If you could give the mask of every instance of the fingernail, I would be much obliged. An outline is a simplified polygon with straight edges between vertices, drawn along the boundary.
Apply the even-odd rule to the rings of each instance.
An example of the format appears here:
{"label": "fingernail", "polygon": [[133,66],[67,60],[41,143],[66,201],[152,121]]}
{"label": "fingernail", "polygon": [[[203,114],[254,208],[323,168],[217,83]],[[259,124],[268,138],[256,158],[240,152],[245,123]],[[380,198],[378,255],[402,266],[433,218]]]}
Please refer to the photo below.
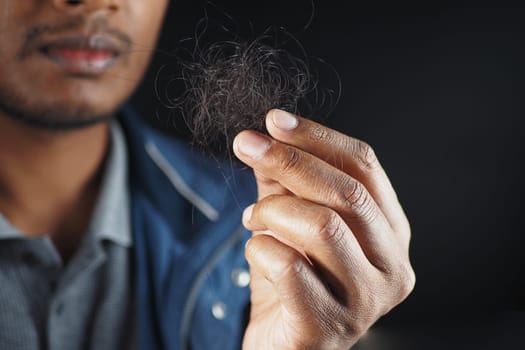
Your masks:
{"label": "fingernail", "polygon": [[260,159],[264,155],[271,145],[271,141],[267,138],[261,135],[253,133],[245,133],[238,136],[237,143],[239,151],[245,155],[255,160]]}
{"label": "fingernail", "polygon": [[246,250],[246,249],[248,245],[251,240],[251,238],[249,238],[245,243],[244,249]]}
{"label": "fingernail", "polygon": [[284,131],[289,131],[295,129],[298,125],[298,119],[293,115],[287,112],[280,110],[274,110],[272,117],[273,124],[278,128]]}
{"label": "fingernail", "polygon": [[253,212],[254,204],[253,204],[249,206],[243,211],[242,219],[243,223],[248,223],[248,222],[251,218]]}

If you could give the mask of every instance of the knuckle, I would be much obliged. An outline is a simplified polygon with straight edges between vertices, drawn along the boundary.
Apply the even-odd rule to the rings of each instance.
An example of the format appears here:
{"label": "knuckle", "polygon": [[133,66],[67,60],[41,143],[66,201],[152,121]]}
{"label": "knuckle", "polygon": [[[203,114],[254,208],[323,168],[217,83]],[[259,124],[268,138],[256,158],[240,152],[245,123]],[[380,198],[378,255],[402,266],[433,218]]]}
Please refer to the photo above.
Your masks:
{"label": "knuckle", "polygon": [[366,195],[366,191],[363,185],[357,181],[352,179],[350,182],[345,185],[340,193],[340,196],[344,206],[354,210],[358,209],[362,207],[366,204],[367,200]]}
{"label": "knuckle", "polygon": [[331,315],[328,317],[319,317],[309,321],[315,324],[315,328],[319,335],[316,340],[316,344],[311,349],[340,349],[347,348],[357,340],[367,327],[360,322],[359,317],[355,317],[355,313],[340,304],[331,305],[323,310],[323,315]]}
{"label": "knuckle", "polygon": [[336,319],[333,323],[332,321],[331,327],[335,333],[345,338],[349,339],[353,339],[357,338],[366,331],[365,327],[361,324],[355,319],[350,317],[346,317],[342,319]]}
{"label": "knuckle", "polygon": [[416,276],[414,271],[412,267],[408,265],[404,265],[404,267],[400,275],[399,282],[400,280],[399,288],[400,298],[400,302],[407,298],[411,293],[415,287],[416,280]]}
{"label": "knuckle", "polygon": [[364,186],[359,182],[352,179],[345,187],[338,193],[339,200],[346,212],[354,213],[355,218],[359,218],[366,223],[369,223],[375,220],[377,213],[372,197],[369,194]]}
{"label": "knuckle", "polygon": [[296,148],[292,147],[286,147],[284,156],[281,159],[280,170],[281,168],[283,172],[294,172],[297,167],[299,163],[300,159],[300,153]]}
{"label": "knuckle", "polygon": [[364,332],[361,332],[360,327],[356,326],[356,322],[347,322],[344,320],[332,320],[327,327],[328,329],[326,339],[318,346],[312,349],[349,349],[349,347],[357,341]]}
{"label": "knuckle", "polygon": [[380,276],[378,275],[370,279],[365,279],[355,291],[349,296],[350,304],[350,309],[354,311],[356,326],[356,331],[361,333],[366,331],[379,317],[387,313],[391,308],[389,304],[389,292],[390,287],[385,285]]}
{"label": "knuckle", "polygon": [[283,258],[280,265],[279,271],[275,277],[275,281],[285,280],[290,281],[302,278],[300,277],[305,273],[306,268],[303,262],[294,255],[290,254]]}
{"label": "knuckle", "polygon": [[387,308],[384,304],[385,297],[383,289],[369,279],[368,284],[361,284],[359,288],[354,289],[349,295],[349,303],[344,308],[343,317],[334,319],[334,323],[332,326],[339,334],[344,335],[349,339],[358,339],[369,329],[372,324],[376,322],[378,318],[387,313]]}
{"label": "knuckle", "polygon": [[366,171],[373,170],[377,167],[379,163],[374,150],[369,144],[363,141],[357,141],[355,148],[355,156],[358,161],[361,168]]}
{"label": "knuckle", "polygon": [[372,323],[378,316],[386,313],[385,306],[381,301],[384,300],[384,295],[383,297],[382,292],[377,289],[368,288],[361,296],[361,302],[360,307],[364,310],[362,311],[363,319],[363,327]]}
{"label": "knuckle", "polygon": [[416,281],[416,277],[415,273],[413,269],[409,263],[402,263],[395,271],[391,273],[388,281],[391,286],[393,286],[394,300],[396,304],[400,303],[408,297],[414,289]]}
{"label": "knuckle", "polygon": [[332,244],[337,244],[343,240],[346,233],[346,228],[340,216],[334,211],[330,210],[326,210],[321,214],[316,222],[316,231],[321,240],[328,242]]}
{"label": "knuckle", "polygon": [[330,133],[327,128],[319,125],[315,125],[314,127],[313,125],[310,135],[311,135],[311,139],[316,143],[326,143],[331,141],[332,137]]}
{"label": "knuckle", "polygon": [[409,241],[411,236],[412,230],[411,225],[407,217],[403,216],[399,221],[398,228],[399,226],[398,231],[406,241]]}
{"label": "knuckle", "polygon": [[352,309],[351,314],[347,316],[346,320],[344,322],[340,322],[338,326],[341,332],[343,332],[350,338],[360,338],[368,329],[373,322],[371,315],[370,309],[366,309],[365,307],[360,307]]}

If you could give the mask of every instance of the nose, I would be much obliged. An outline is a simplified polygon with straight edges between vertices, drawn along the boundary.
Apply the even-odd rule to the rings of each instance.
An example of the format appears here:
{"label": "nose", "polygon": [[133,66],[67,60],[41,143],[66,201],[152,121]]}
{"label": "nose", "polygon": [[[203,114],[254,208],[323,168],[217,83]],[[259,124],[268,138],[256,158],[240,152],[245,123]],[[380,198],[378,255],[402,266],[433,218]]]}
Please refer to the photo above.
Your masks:
{"label": "nose", "polygon": [[114,12],[119,10],[121,0],[53,0],[53,4],[55,8],[62,10],[78,9],[82,8],[87,11],[92,12],[105,9]]}

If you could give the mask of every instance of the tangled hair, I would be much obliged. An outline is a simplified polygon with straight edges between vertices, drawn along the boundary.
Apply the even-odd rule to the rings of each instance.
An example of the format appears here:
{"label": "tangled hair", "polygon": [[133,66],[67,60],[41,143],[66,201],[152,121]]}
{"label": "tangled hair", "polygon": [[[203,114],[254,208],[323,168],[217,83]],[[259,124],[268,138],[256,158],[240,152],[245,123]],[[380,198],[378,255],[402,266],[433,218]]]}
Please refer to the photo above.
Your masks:
{"label": "tangled hair", "polygon": [[[195,47],[189,53],[189,59],[179,59],[181,70],[180,78],[175,80],[183,85],[179,95],[169,101],[169,106],[179,111],[191,131],[193,138],[193,144],[215,155],[232,155],[232,141],[236,134],[245,129],[250,129],[265,132],[265,116],[270,109],[277,108],[311,118],[319,105],[326,104],[326,96],[319,93],[317,79],[310,69],[306,55],[299,44],[301,55],[297,57],[277,43],[277,34],[268,30],[260,37],[250,40],[239,39],[220,41],[204,46],[195,39]],[[299,43],[289,37],[285,43]]]}

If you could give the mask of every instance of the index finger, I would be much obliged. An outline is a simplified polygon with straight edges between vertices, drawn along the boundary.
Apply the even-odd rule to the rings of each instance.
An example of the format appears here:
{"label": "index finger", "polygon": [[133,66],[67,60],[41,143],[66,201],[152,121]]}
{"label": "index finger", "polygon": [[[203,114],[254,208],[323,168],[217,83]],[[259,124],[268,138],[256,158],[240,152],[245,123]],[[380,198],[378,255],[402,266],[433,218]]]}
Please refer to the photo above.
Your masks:
{"label": "index finger", "polygon": [[266,121],[267,130],[274,139],[287,144],[301,149],[323,160],[353,177],[365,186],[395,231],[399,233],[403,232],[408,236],[410,230],[406,217],[395,192],[387,175],[382,167],[371,146],[364,142],[341,133],[315,122],[296,116],[284,111],[274,109],[267,114]]}

